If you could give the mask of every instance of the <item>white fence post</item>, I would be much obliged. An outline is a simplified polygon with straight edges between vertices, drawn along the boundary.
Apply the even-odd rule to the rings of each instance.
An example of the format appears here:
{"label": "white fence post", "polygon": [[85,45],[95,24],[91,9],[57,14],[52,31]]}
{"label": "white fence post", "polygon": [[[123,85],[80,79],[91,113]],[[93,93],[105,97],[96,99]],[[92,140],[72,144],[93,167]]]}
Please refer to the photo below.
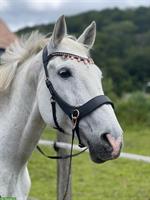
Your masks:
{"label": "white fence post", "polygon": [[[63,199],[66,189],[68,182],[69,163],[71,161],[68,159],[58,159],[57,164],[57,200],[63,200]],[[68,140],[68,136],[66,136],[66,135],[59,132],[58,131],[57,141],[59,142],[63,142],[67,143],[69,142]],[[65,200],[71,200],[71,177],[70,175],[69,185],[67,193]],[[65,149],[59,148],[58,147],[58,152],[57,154],[58,156],[65,155],[70,153],[71,152]]]}

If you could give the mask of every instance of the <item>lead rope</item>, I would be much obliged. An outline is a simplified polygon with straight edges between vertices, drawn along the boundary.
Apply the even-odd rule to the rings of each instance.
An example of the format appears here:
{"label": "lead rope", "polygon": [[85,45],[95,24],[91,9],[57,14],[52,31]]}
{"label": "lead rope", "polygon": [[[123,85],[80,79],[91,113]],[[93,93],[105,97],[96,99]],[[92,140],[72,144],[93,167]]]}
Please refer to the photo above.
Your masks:
{"label": "lead rope", "polygon": [[63,198],[63,200],[65,200],[65,199],[67,195],[68,190],[71,177],[72,160],[73,148],[74,138],[76,129],[78,126],[78,120],[79,114],[80,114],[78,110],[76,108],[72,114],[71,118],[72,118],[73,129],[72,130],[72,138],[71,145],[70,156],[71,154],[70,159],[69,166],[68,175],[66,188]]}
{"label": "lead rope", "polygon": [[73,156],[73,147],[74,139],[75,131],[73,128],[72,132],[72,136],[71,147],[70,154],[69,167],[68,172],[67,183],[65,191],[63,198],[63,200],[65,200],[65,198],[66,198],[69,187],[71,176],[72,161],[72,156],[73,158],[72,154]]}
{"label": "lead rope", "polygon": [[66,188],[63,198],[63,200],[65,200],[65,199],[67,195],[68,190],[71,177],[72,160],[73,148],[74,138],[76,129],[78,126],[78,120],[79,114],[80,114],[78,110],[74,110],[74,112],[73,112],[71,117],[72,119],[73,128],[72,131],[72,138],[71,145],[70,156],[71,154],[70,159],[69,166],[68,175]]}

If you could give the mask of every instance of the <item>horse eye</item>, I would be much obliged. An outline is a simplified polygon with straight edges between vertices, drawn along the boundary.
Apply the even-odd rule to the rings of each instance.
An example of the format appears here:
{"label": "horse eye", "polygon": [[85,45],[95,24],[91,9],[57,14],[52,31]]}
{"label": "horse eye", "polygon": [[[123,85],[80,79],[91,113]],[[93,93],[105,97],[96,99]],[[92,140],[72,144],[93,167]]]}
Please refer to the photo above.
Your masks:
{"label": "horse eye", "polygon": [[71,71],[67,68],[62,68],[58,71],[58,75],[62,78],[68,78],[72,76]]}

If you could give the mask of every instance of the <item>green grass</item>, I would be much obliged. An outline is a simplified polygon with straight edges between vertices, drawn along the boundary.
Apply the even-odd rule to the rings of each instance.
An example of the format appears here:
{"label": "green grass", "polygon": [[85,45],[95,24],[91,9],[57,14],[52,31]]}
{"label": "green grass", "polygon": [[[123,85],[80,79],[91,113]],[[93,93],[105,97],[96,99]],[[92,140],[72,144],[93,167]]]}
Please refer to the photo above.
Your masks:
{"label": "green grass", "polygon": [[[116,160],[107,162],[101,165],[96,164],[91,161],[87,153],[85,153],[73,159],[73,178],[72,191],[74,200],[118,200],[116,199],[125,200],[150,200],[150,166],[149,164],[137,161],[133,161],[126,159],[122,159],[120,158]],[[38,198],[38,200],[56,200],[56,161],[46,159],[36,151],[35,151],[29,163],[29,168],[32,181],[32,187],[30,195]],[[142,127],[131,127],[126,130],[124,137],[125,143],[123,151],[128,152],[139,154],[148,155],[150,156],[150,129]],[[44,137],[54,139],[54,134],[49,134],[46,129],[46,133]],[[48,149],[51,155],[55,153],[52,149]]]}

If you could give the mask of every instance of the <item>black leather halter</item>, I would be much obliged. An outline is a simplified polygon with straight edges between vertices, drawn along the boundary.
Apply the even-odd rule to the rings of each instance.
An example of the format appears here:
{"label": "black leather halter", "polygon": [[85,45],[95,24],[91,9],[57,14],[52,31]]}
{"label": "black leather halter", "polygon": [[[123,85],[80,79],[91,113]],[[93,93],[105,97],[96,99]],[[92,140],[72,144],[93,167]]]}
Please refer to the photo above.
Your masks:
{"label": "black leather halter", "polygon": [[55,104],[57,103],[64,112],[71,120],[73,124],[73,128],[72,131],[76,133],[79,141],[79,145],[80,147],[84,147],[84,146],[81,141],[79,131],[79,124],[80,120],[88,115],[98,108],[104,105],[105,104],[110,104],[114,109],[114,106],[112,102],[108,97],[104,95],[100,95],[93,98],[84,104],[80,106],[73,106],[69,104],[59,96],[59,95],[54,88],[52,83],[49,78],[49,74],[48,71],[47,66],[49,62],[52,58],[59,57],[65,58],[76,59],[76,60],[84,62],[84,64],[89,63],[93,63],[93,61],[91,58],[87,58],[81,57],[77,55],[64,52],[56,52],[49,54],[48,55],[47,47],[45,47],[43,51],[43,62],[46,78],[46,82],[47,88],[48,88],[51,95],[51,100],[53,116],[56,127],[56,128],[62,132],[64,132],[63,128],[60,127],[57,121],[56,112],[56,108]]}

